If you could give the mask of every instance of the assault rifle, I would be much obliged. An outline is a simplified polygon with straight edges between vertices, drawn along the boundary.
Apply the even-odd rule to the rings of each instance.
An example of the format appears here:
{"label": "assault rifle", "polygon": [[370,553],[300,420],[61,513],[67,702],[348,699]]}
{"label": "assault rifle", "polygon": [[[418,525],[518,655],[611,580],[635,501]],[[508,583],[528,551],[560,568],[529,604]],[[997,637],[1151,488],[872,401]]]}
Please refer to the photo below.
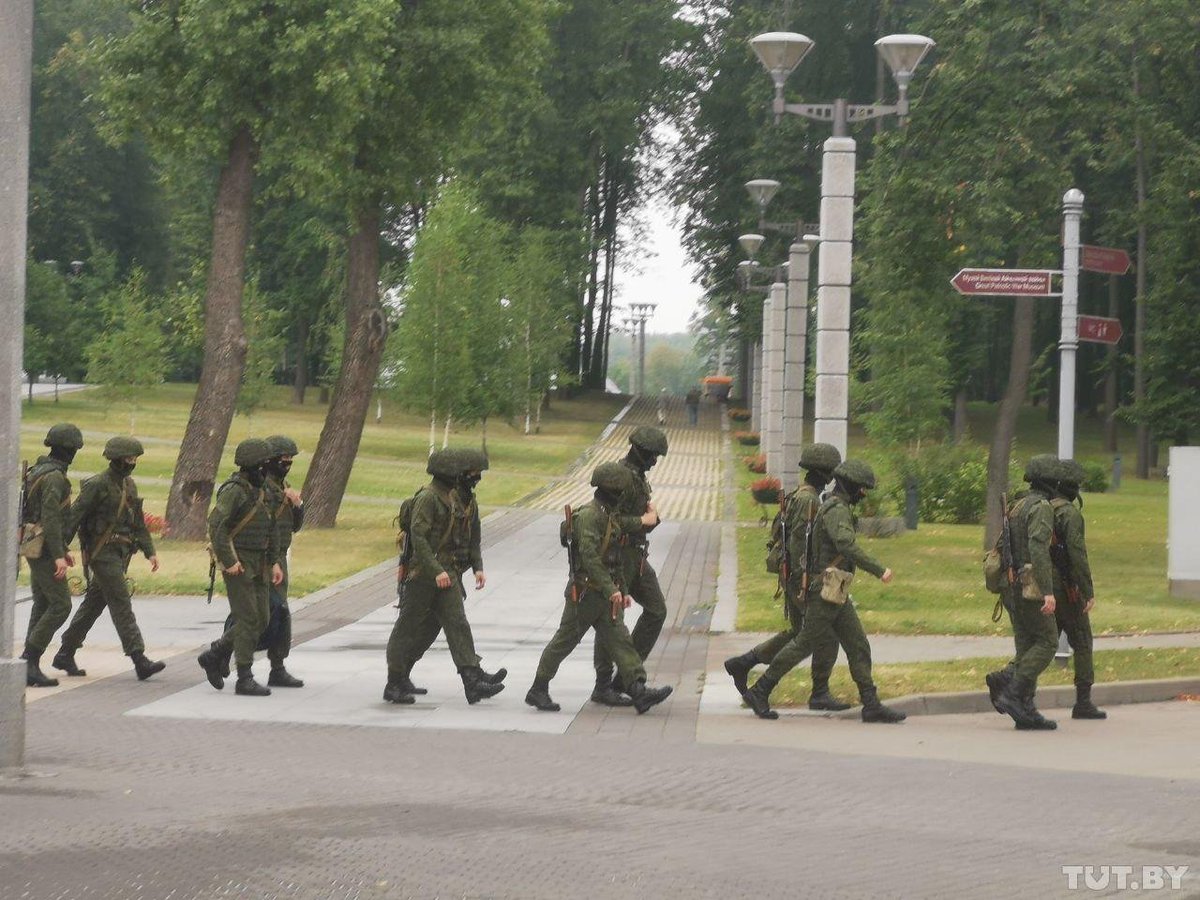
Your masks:
{"label": "assault rifle", "polygon": [[811,578],[811,568],[813,556],[813,533],[817,510],[816,505],[812,505],[806,522],[805,539],[805,557],[801,583],[801,596],[806,598]]}
{"label": "assault rifle", "polygon": [[397,602],[393,608],[401,609],[405,598],[408,570],[411,557],[411,540],[407,532],[403,532],[398,541],[397,595]]}
{"label": "assault rifle", "polygon": [[1000,562],[1009,590],[1000,592],[1000,596],[997,600],[992,613],[992,622],[999,622],[1003,614],[1002,609],[1007,607],[1012,614],[1013,608],[1009,605],[1015,602],[1012,597],[1012,591],[1017,581],[1016,568],[1013,553],[1009,505],[1006,491],[1002,496],[1002,517],[1000,538],[997,545],[1000,558]]}
{"label": "assault rifle", "polygon": [[[18,506],[18,547],[24,538],[24,525],[27,517],[26,512],[29,464],[25,459],[22,464]],[[19,578],[20,566],[20,555],[18,554],[14,569],[15,577]]]}
{"label": "assault rifle", "polygon": [[787,509],[788,497],[781,488],[779,492],[780,538],[782,545],[779,572],[779,584],[785,596],[785,610],[787,603],[786,598],[787,588],[791,567],[789,544],[789,535]]}
{"label": "assault rifle", "polygon": [[570,584],[570,593],[572,601],[577,603],[579,599],[576,578],[576,568],[575,561],[576,553],[575,538],[573,532],[573,510],[568,503],[564,508],[564,518],[565,516],[563,543],[567,550]]}
{"label": "assault rifle", "polygon": [[[215,553],[214,555],[210,550],[209,582],[207,590],[207,596],[206,600],[207,604],[211,605],[213,595],[215,587],[215,580],[217,564]],[[87,571],[85,562],[85,575]]]}
{"label": "assault rifle", "polygon": [[1067,546],[1060,536],[1056,526],[1052,531],[1052,537],[1049,551],[1052,564],[1060,576],[1065,587],[1067,597],[1070,602],[1081,602],[1081,592],[1075,581],[1072,571]]}

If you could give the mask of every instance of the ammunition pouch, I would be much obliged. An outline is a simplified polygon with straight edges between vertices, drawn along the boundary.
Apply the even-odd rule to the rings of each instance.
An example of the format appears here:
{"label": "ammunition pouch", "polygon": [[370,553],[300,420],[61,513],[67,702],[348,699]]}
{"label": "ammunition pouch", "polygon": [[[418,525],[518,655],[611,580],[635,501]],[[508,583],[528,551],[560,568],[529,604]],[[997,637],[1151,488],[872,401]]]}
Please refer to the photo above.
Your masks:
{"label": "ammunition pouch", "polygon": [[1034,576],[1033,567],[1032,563],[1026,563],[1021,569],[1019,573],[1019,577],[1021,588],[1021,597],[1026,600],[1039,601],[1043,599],[1043,595]]}
{"label": "ammunition pouch", "polygon": [[984,581],[987,591],[994,594],[1000,594],[1006,585],[1006,579],[999,549],[992,548],[985,556],[983,562]]}
{"label": "ammunition pouch", "polygon": [[44,527],[38,523],[29,523],[22,526],[19,531],[18,555],[27,559],[40,559],[44,551]]}
{"label": "ammunition pouch", "polygon": [[855,574],[838,568],[832,564],[824,570],[820,592],[821,599],[837,605],[842,605],[848,600],[850,595],[849,590]]}

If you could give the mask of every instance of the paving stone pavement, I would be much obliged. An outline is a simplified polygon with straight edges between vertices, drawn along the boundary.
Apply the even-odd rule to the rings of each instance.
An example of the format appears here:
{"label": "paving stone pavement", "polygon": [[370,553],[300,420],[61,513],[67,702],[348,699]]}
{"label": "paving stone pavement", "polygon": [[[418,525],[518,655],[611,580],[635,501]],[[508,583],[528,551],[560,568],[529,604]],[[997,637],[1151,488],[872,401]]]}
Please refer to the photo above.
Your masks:
{"label": "paving stone pavement", "polygon": [[590,705],[591,648],[581,645],[552,685],[563,714],[537,714],[520,703],[542,644],[559,616],[565,566],[556,540],[557,513],[535,505],[494,515],[484,525],[489,588],[470,596],[470,614],[486,665],[508,665],[510,688],[491,701],[467,707],[442,641],[413,673],[431,692],[419,708],[388,708],[378,701],[383,679],[382,647],[393,619],[394,571],[388,563],[297,605],[293,667],[310,686],[259,700],[211,690],[191,657],[225,614],[195,598],[140,601],[139,615],[151,645],[174,655],[166,672],[144,683],[130,676],[104,621],[80,658],[115,661],[117,677],[82,678],[72,689],[41,693],[30,707],[28,766],[20,773],[0,773],[0,898],[81,898],[668,897],[969,898],[1070,896],[1062,865],[1190,865],[1181,896],[1200,896],[1200,783],[1193,760],[1200,737],[1200,704],[1149,704],[1104,723],[1066,723],[1058,734],[1016,734],[996,716],[955,717],[888,728],[818,718],[762,723],[746,712],[704,714],[700,704],[722,529],[702,512],[670,518],[654,535],[651,551],[670,604],[668,625],[648,664],[652,679],[677,688],[668,702],[644,716]]}

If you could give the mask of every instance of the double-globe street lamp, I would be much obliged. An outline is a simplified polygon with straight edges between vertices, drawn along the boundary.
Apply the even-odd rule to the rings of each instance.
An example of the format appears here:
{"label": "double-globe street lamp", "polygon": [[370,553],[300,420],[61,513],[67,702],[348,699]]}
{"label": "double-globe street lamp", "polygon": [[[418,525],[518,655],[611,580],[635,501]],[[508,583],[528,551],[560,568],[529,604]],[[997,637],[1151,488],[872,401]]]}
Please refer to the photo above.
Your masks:
{"label": "double-globe street lamp", "polygon": [[874,43],[878,53],[891,70],[899,91],[898,103],[857,105],[840,98],[828,104],[786,103],[784,96],[785,81],[814,46],[814,41],[799,33],[773,32],[751,38],[751,46],[776,85],[773,109],[777,124],[785,112],[813,120],[832,123],[834,135],[823,144],[818,268],[816,382],[813,440],[834,444],[845,456],[847,444],[852,254],[856,144],[848,135],[849,125],[897,114],[903,124],[909,112],[908,87],[917,66],[936,43],[923,35],[900,34],[883,37]]}

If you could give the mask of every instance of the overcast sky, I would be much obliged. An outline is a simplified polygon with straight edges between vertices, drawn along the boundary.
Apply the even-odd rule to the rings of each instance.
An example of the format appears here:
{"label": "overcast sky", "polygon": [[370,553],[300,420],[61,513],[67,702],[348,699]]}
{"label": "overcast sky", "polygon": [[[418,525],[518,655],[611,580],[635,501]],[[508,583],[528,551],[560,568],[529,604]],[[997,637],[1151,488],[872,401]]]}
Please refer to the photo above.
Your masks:
{"label": "overcast sky", "polygon": [[[665,198],[653,197],[639,213],[639,217],[646,226],[645,253],[633,260],[628,253],[619,266],[616,288],[618,306],[628,309],[629,303],[646,302],[659,304],[653,316],[647,323],[647,331],[653,333],[686,332],[690,316],[697,308],[702,291],[695,280],[697,273],[687,260],[680,232],[674,221],[676,210]],[[624,317],[619,314],[613,318],[618,322]]]}

